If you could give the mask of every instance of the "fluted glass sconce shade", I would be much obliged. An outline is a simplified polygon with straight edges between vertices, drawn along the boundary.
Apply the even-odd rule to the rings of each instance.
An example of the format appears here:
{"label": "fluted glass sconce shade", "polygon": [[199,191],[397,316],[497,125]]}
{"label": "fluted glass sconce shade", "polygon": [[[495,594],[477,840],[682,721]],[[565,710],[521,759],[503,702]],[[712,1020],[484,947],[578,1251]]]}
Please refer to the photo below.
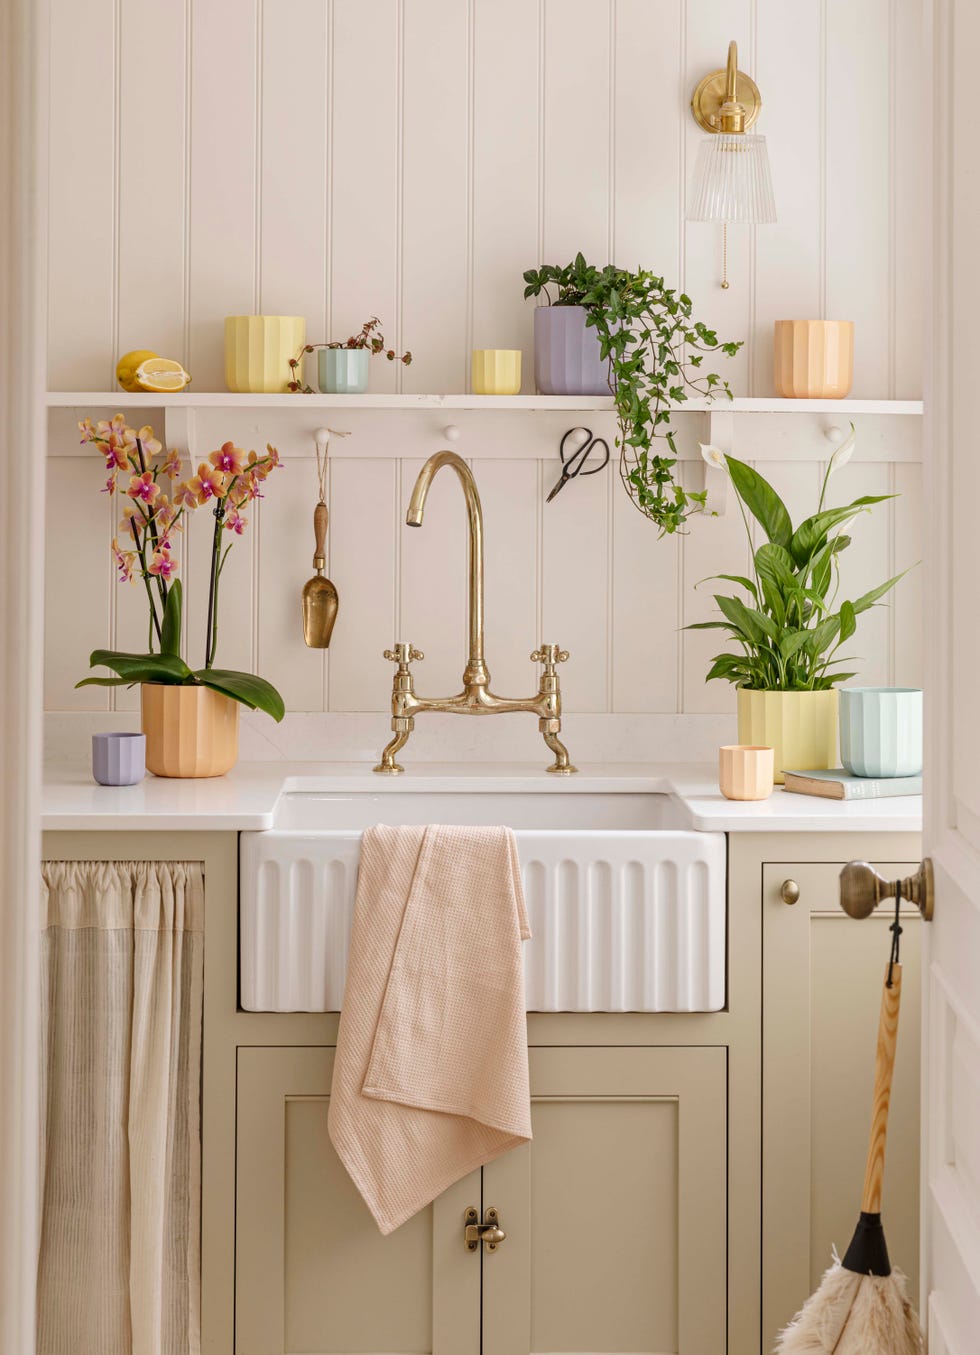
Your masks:
{"label": "fluted glass sconce shade", "polygon": [[700,146],[695,170],[692,197],[688,213],[688,220],[730,223],[775,223],[776,213],[765,136],[745,133],[718,133],[705,138]]}
{"label": "fluted glass sconce shade", "polygon": [[721,288],[729,288],[727,268],[728,224],[774,224],[776,213],[765,137],[748,131],[758,117],[763,103],[757,85],[737,68],[737,46],[734,41],[729,44],[727,67],[706,76],[698,85],[692,98],[692,114],[700,126],[710,133],[700,144],[687,216],[691,221],[716,222],[723,224],[722,271]]}

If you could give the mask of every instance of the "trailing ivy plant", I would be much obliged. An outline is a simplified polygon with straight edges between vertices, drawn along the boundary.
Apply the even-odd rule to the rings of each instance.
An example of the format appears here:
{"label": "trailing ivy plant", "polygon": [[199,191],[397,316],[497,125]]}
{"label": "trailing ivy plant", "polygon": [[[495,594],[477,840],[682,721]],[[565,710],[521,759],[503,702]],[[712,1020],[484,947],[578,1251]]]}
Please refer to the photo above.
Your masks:
{"label": "trailing ivy plant", "polygon": [[[738,648],[715,656],[705,680],[724,679],[742,688],[771,691],[824,691],[857,675],[839,670],[838,650],[855,634],[858,617],[881,600],[903,577],[904,571],[853,600],[838,601],[840,556],[852,540],[842,529],[861,514],[894,495],[865,495],[842,507],[824,508],[829,476],[849,460],[856,441],[852,424],[850,436],[834,453],[824,473],[817,511],[794,528],[788,510],[772,486],[749,465],[710,446],[701,447],[705,460],[729,473],[749,540],[753,577],[731,574],[711,576],[736,584],[746,596],[714,595],[723,619],[696,623],[686,629],[726,631]],[[761,528],[766,540],[754,547],[749,514]]]}
{"label": "trailing ivy plant", "polygon": [[547,265],[524,272],[525,298],[545,296],[549,305],[584,306],[587,326],[597,330],[602,358],[609,363],[609,385],[616,404],[620,476],[635,506],[666,534],[680,530],[690,515],[705,509],[706,492],[687,490],[675,478],[677,451],[671,409],[693,396],[733,398],[729,385],[717,373],[701,371],[706,353],[733,355],[741,348],[741,341],[720,341],[716,332],[693,317],[693,303],[688,296],[666,286],[663,278],[645,270],[633,272],[608,265],[601,269],[591,266],[579,252],[572,263],[563,266]]}

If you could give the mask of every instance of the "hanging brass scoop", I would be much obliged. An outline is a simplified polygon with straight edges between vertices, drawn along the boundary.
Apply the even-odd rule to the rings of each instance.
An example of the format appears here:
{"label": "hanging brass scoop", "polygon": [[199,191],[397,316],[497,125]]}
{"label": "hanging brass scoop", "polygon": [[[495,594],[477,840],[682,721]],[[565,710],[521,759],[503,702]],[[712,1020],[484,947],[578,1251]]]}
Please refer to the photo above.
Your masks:
{"label": "hanging brass scoop", "polygon": [[317,463],[320,497],[314,511],[315,552],[313,562],[316,573],[303,587],[304,640],[307,646],[313,648],[325,648],[329,646],[339,607],[339,597],[335,585],[325,576],[326,560],[326,535],[328,524],[328,509],[325,501],[326,493],[327,449],[330,433],[335,430],[319,429],[316,434]]}

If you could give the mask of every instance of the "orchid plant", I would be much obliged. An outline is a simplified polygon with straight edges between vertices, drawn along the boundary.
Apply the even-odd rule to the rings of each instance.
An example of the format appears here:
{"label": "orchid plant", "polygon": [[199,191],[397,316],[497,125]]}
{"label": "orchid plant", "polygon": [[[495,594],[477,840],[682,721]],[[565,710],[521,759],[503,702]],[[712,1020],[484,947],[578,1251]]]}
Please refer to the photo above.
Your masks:
{"label": "orchid plant", "polygon": [[[741,688],[768,691],[824,691],[855,676],[854,672],[838,672],[838,650],[856,633],[858,616],[878,603],[904,576],[899,574],[854,599],[839,601],[840,556],[852,540],[843,530],[861,514],[894,495],[864,495],[840,507],[825,508],[829,477],[848,463],[856,443],[853,423],[849,435],[833,454],[824,473],[816,512],[794,528],[787,508],[775,490],[754,468],[710,445],[700,447],[706,463],[728,473],[745,526],[752,563],[752,577],[725,573],[711,577],[736,584],[746,596],[714,595],[723,619],[694,623],[685,629],[725,631],[737,650],[716,655],[705,680],[724,679]],[[750,514],[766,538],[761,544],[754,544]]]}
{"label": "orchid plant", "polygon": [[[108,667],[116,677],[89,676],[76,685],[121,686],[146,682],[210,687],[252,709],[260,709],[281,721],[285,705],[275,688],[259,676],[215,667],[218,630],[218,602],[220,578],[235,537],[243,535],[248,520],[242,508],[262,496],[261,486],[281,462],[277,449],[268,444],[265,455],[244,451],[228,441],[198,466],[197,474],[182,480],[182,460],[176,448],[165,451],[149,424],[135,431],[120,413],[110,421],[86,419],[79,423],[82,443],[94,445],[104,457],[108,475],[103,492],[126,500],[110,550],[120,583],[143,584],[148,602],[148,649],[142,654],[99,649],[90,655],[90,665]],[[207,505],[214,516],[209,578],[204,667],[193,671],[181,657],[182,588],[173,544],[189,515]]]}

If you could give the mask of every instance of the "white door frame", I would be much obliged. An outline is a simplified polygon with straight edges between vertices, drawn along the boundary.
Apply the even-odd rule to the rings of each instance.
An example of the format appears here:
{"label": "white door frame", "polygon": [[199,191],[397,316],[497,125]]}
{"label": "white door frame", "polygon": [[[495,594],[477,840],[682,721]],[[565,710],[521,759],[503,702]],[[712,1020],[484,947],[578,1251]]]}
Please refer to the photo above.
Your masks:
{"label": "white door frame", "polygon": [[44,524],[46,433],[43,393],[46,385],[45,319],[47,74],[46,70],[47,0],[4,0],[0,5],[0,440],[0,1351],[29,1355],[35,1350],[35,1310],[38,1112],[39,896]]}

